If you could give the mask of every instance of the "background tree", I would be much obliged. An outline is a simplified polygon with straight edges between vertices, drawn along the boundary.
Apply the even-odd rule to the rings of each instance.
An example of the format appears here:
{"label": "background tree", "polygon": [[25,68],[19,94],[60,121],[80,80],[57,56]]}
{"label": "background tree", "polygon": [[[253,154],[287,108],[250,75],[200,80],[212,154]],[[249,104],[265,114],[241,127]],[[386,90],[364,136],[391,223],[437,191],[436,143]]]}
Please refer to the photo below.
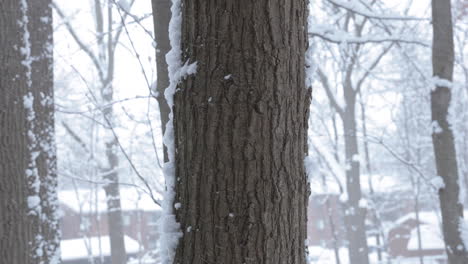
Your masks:
{"label": "background tree", "polygon": [[461,229],[463,218],[463,205],[459,198],[460,188],[460,184],[454,138],[452,130],[448,121],[448,115],[451,98],[451,83],[453,78],[454,60],[454,47],[452,18],[450,1],[432,0],[433,42],[432,58],[433,74],[436,79],[435,84],[435,88],[431,93],[431,106],[432,118],[434,125],[440,128],[432,133],[437,173],[443,180],[444,185],[439,190],[440,205],[442,214],[443,232],[446,245],[446,251],[448,258],[450,264],[460,264],[468,262],[468,257],[465,244],[462,237]]}
{"label": "background tree", "polygon": [[[104,131],[104,136],[100,143],[104,145],[105,158],[102,167],[99,168],[100,172],[108,182],[104,187],[107,196],[109,236],[111,248],[111,258],[113,264],[122,264],[126,263],[126,256],[124,238],[120,197],[118,172],[119,160],[117,155],[118,151],[118,139],[114,136],[113,131],[116,119],[113,112],[113,85],[115,64],[115,47],[123,28],[113,33],[113,2],[110,0],[106,3],[96,0],[94,2],[96,34],[97,38],[97,51],[96,53],[88,46],[83,41],[76,33],[69,21],[65,21],[68,30],[72,37],[85,52],[89,58],[93,63],[98,74],[99,84],[98,91],[89,91],[92,96],[92,100],[100,107]],[[65,15],[57,5],[53,6],[62,19],[66,19]]]}
{"label": "background tree", "polygon": [[55,144],[54,139],[54,115],[52,51],[52,13],[49,0],[26,1],[7,0],[0,3],[0,44],[2,48],[0,55],[0,91],[2,95],[0,99],[0,243],[0,253],[2,262],[15,264],[26,263],[30,264],[39,263],[60,263],[56,189],[57,185]]}
{"label": "background tree", "polygon": [[[57,56],[56,64],[58,140],[60,158],[59,162],[61,185],[61,190],[66,191],[74,190],[78,193],[89,192],[94,197],[101,193],[103,187],[126,188],[133,187],[151,196],[158,205],[158,193],[162,181],[158,156],[162,156],[160,140],[159,126],[151,126],[158,123],[148,120],[160,118],[152,108],[156,103],[154,92],[150,91],[150,84],[154,76],[154,54],[151,17],[150,2],[129,1],[92,1],[84,3],[64,1],[56,1],[58,19],[55,27],[57,39],[55,49]],[[98,240],[104,245],[110,241],[108,235],[120,237],[124,234],[140,242],[142,254],[156,247],[157,241],[146,244],[146,239],[157,234],[157,226],[150,226],[138,237],[133,234],[134,227],[127,225],[136,221],[130,212],[124,211],[121,225],[106,216],[90,225],[86,216],[81,218],[82,228],[77,236],[87,243]],[[99,248],[94,248],[93,253],[99,255],[101,260],[108,256]],[[119,261],[124,261],[122,245],[116,249]],[[118,164],[114,163],[111,171],[108,157],[118,158]],[[123,226],[123,233],[120,228],[108,228],[109,224]],[[86,206],[96,207],[95,203],[88,201]],[[106,146],[105,142],[112,143],[112,150]],[[157,220],[145,218],[141,222]],[[109,212],[117,213],[114,206]],[[109,20],[109,5],[111,9],[111,20]],[[111,200],[116,200],[114,195],[110,195]],[[114,181],[116,173],[118,182]],[[60,18],[59,10],[64,18]],[[108,47],[111,40],[112,48]],[[124,202],[129,200],[122,197]],[[149,248],[142,248],[147,244]],[[92,255],[88,253],[90,260]]]}
{"label": "background tree", "polygon": [[[374,174],[393,173],[386,169],[397,164],[379,166],[383,158],[392,158],[388,153],[382,154],[372,148],[382,149],[382,146],[375,147],[381,139],[393,136],[393,132],[388,127],[393,121],[387,121],[384,128],[378,128],[373,120],[380,119],[378,107],[385,104],[387,110],[398,105],[398,101],[394,99],[397,87],[388,88],[392,74],[386,70],[391,68],[388,59],[396,48],[401,49],[429,46],[422,40],[412,37],[420,28],[416,26],[425,19],[408,16],[408,8],[403,8],[401,16],[380,1],[352,1],[326,0],[314,2],[314,7],[319,12],[311,18],[313,22],[309,30],[311,36],[317,40],[314,50],[314,60],[322,62],[316,66],[316,79],[319,86],[314,102],[320,112],[313,116],[315,122],[318,114],[323,124],[311,133],[317,138],[311,142],[315,149],[316,142],[328,138],[329,144],[323,144],[322,149],[333,149],[328,164],[335,163],[339,165],[327,168],[332,176],[338,179],[341,190],[341,197],[344,207],[348,240],[347,243],[350,263],[368,263],[368,234],[376,235],[377,259],[382,260],[384,255],[382,250],[387,246],[379,240],[385,233],[379,215],[384,206],[380,204],[382,197],[373,191]],[[316,105],[322,100],[327,100],[331,111],[324,111],[324,105]],[[336,117],[341,120],[343,126],[337,126]],[[340,172],[336,173],[336,169],[344,172],[343,179]],[[371,230],[366,222],[373,224]],[[318,153],[319,158],[323,158],[324,154]],[[380,99],[380,93],[385,100]],[[361,118],[357,118],[360,113]]]}
{"label": "background tree", "polygon": [[[106,194],[107,200],[109,237],[111,248],[111,258],[113,264],[126,263],[127,259],[125,249],[119,186],[119,158],[120,146],[119,140],[115,131],[116,125],[118,119],[114,110],[114,95],[115,51],[121,35],[125,28],[125,20],[134,1],[130,1],[127,6],[120,6],[125,12],[118,17],[117,27],[115,26],[114,17],[116,3],[112,0],[104,1],[97,0],[93,2],[96,42],[96,49],[87,44],[77,33],[75,29],[59,6],[54,3],[54,8],[59,16],[63,19],[66,27],[69,33],[80,49],[82,49],[93,64],[99,83],[95,90],[88,87],[89,98],[98,109],[100,111],[99,115],[101,132],[98,142],[104,154],[98,167],[99,174],[103,175],[103,179],[108,183],[103,186]],[[73,137],[80,142],[85,142],[76,132]],[[69,127],[66,131],[69,133],[73,133]],[[88,153],[88,155],[94,155],[94,153]]]}
{"label": "background tree", "polygon": [[[345,191],[342,201],[344,205],[349,252],[349,259],[352,264],[364,264],[369,263],[368,256],[368,250],[365,221],[367,208],[362,207],[362,201],[363,197],[361,187],[361,169],[358,139],[357,109],[358,97],[370,75],[393,45],[384,43],[376,55],[374,46],[370,48],[363,35],[372,31],[372,24],[370,27],[369,17],[360,15],[353,10],[345,10],[345,14],[335,23],[337,27],[336,31],[340,31],[351,38],[357,39],[356,43],[349,43],[344,39],[329,39],[329,41],[338,43],[342,45],[337,49],[333,47],[329,48],[333,55],[329,57],[329,63],[340,73],[336,76],[327,76],[325,66],[317,66],[317,74],[322,86],[325,90],[330,103],[341,120],[344,142],[344,158],[346,178]],[[312,35],[327,39],[320,29],[319,25],[312,27]],[[338,100],[334,87],[342,87],[340,92],[343,96],[343,100]],[[342,12],[336,5],[329,7],[333,15]]]}

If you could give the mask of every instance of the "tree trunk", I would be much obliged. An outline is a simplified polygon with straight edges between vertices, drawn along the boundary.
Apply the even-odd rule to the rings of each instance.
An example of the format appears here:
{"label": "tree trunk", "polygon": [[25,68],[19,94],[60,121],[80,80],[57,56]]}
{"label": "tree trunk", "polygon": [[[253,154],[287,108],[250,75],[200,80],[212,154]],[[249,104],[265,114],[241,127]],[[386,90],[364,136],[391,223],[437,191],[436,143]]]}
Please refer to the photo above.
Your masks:
{"label": "tree trunk", "polygon": [[[157,79],[156,91],[157,93],[157,99],[160,111],[161,125],[163,136],[164,134],[166,125],[169,120],[169,114],[170,110],[164,95],[165,89],[169,86],[168,65],[166,61],[166,54],[170,51],[169,32],[169,25],[171,10],[170,12],[171,0],[152,0],[153,15],[155,38],[157,44],[156,49]],[[167,148],[163,145],[164,162],[168,162]]]}
{"label": "tree trunk", "polygon": [[127,263],[127,258],[125,246],[119,184],[119,177],[118,173],[119,163],[118,155],[119,149],[118,140],[113,130],[116,124],[116,119],[113,107],[114,90],[113,85],[115,62],[115,52],[113,44],[114,41],[112,11],[113,4],[112,0],[107,0],[107,32],[102,31],[104,25],[101,2],[96,1],[96,16],[98,36],[107,36],[107,42],[100,38],[98,42],[99,47],[105,55],[100,57],[101,64],[107,66],[107,71],[106,78],[102,81],[100,89],[102,99],[102,103],[105,107],[103,108],[102,113],[108,127],[104,129],[105,139],[103,140],[108,167],[103,169],[102,172],[108,183],[104,187],[107,203],[107,213],[108,229],[111,251],[111,258],[112,264],[123,264]]}
{"label": "tree trunk", "polygon": [[228,0],[215,2],[182,0],[182,61],[197,62],[197,73],[182,81],[175,96],[174,117],[176,154],[176,216],[184,233],[177,247],[174,263],[273,264],[306,264],[305,248],[308,187],[303,162],[307,149],[307,127],[310,92],[305,86],[305,53],[307,46],[307,0],[264,0],[250,1]]}
{"label": "tree trunk", "polygon": [[346,186],[348,199],[346,203],[345,216],[346,230],[348,242],[349,258],[351,264],[368,264],[368,250],[365,224],[366,212],[366,208],[360,208],[360,201],[362,197],[360,182],[360,165],[358,157],[357,129],[355,115],[355,94],[352,87],[345,84],[345,94],[346,106],[343,118],[343,127],[345,143],[346,173]]}
{"label": "tree trunk", "polygon": [[56,191],[57,186],[56,169],[56,158],[54,136],[54,122],[52,48],[52,13],[49,0],[22,1],[12,0],[1,0],[0,5],[0,45],[1,49],[0,54],[0,139],[0,254],[2,263],[20,264],[49,263],[54,264],[60,261],[57,209],[58,205]]}
{"label": "tree trunk", "polygon": [[118,151],[116,146],[113,146],[114,142],[106,143],[106,151],[107,159],[112,163],[111,167],[114,171],[110,173],[104,178],[110,182],[105,187],[105,191],[107,202],[107,214],[109,235],[111,250],[111,256],[112,264],[123,264],[127,263],[126,251],[125,247],[122,214],[118,175],[115,171],[117,167],[118,163],[117,155],[115,153]]}
{"label": "tree trunk", "polygon": [[[124,238],[123,224],[120,195],[119,184],[119,176],[117,171],[119,163],[117,152],[118,154],[117,138],[116,140],[112,134],[107,136],[113,138],[110,142],[105,142],[106,156],[109,167],[101,172],[107,176],[103,177],[109,182],[104,186],[107,204],[107,216],[109,240],[110,240],[111,258],[112,264],[123,264],[127,263],[127,259]],[[112,110],[105,110],[104,111],[106,115],[112,116]],[[112,106],[108,107],[112,109]],[[110,133],[107,130],[106,133]]]}
{"label": "tree trunk", "polygon": [[[109,141],[104,142],[105,146],[105,152],[108,167],[102,170],[104,177],[108,182],[104,187],[107,203],[108,228],[111,250],[111,254],[112,264],[125,264],[127,261],[124,239],[123,223],[122,216],[121,203],[119,185],[119,174],[118,176],[119,160],[117,154],[119,150],[118,142],[116,137],[111,130],[113,128],[105,128],[106,139]],[[113,107],[113,88],[111,82],[108,84],[103,84],[102,89],[103,104],[107,106],[103,110],[103,114],[107,124],[111,127],[115,126]],[[110,80],[112,80],[114,76],[110,75]]]}
{"label": "tree trunk", "polygon": [[372,216],[373,223],[372,224],[375,229],[375,236],[377,255],[377,259],[380,263],[383,259],[382,255],[381,234],[382,232],[379,231],[383,229],[380,223],[380,218],[379,220],[377,209],[375,205],[376,199],[373,186],[373,174],[369,152],[369,145],[367,133],[367,128],[366,109],[365,105],[363,101],[362,94],[360,94],[361,117],[362,131],[364,150],[366,169],[368,176],[369,194],[369,198],[374,205],[371,212]]}
{"label": "tree trunk", "polygon": [[[465,246],[461,236],[460,225],[463,218],[463,206],[459,198],[460,187],[453,132],[447,119],[448,111],[451,99],[451,92],[449,87],[445,87],[439,83],[431,93],[431,104],[432,118],[433,122],[437,122],[441,129],[441,133],[432,132],[432,136],[436,162],[437,174],[443,178],[445,186],[439,190],[439,195],[442,215],[443,231],[449,263],[454,264],[468,263],[468,258]],[[441,79],[452,81],[454,62],[454,54],[453,31],[450,1],[444,0],[432,0],[433,32],[433,51],[432,55],[433,75]]]}

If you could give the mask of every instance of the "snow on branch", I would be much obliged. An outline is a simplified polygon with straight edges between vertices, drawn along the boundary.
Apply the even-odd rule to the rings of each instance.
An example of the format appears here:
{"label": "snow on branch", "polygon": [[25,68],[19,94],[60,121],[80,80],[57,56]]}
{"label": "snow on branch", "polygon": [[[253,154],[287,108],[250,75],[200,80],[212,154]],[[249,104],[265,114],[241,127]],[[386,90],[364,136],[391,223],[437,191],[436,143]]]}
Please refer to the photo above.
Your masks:
{"label": "snow on branch", "polygon": [[412,39],[407,36],[403,35],[397,36],[399,35],[382,36],[378,35],[356,36],[344,31],[336,29],[328,25],[313,24],[315,25],[310,25],[309,32],[309,37],[318,37],[330,42],[335,43],[342,44],[340,43],[356,44],[375,43],[394,42],[414,44],[420,45],[426,47],[430,47],[430,44],[420,40]]}
{"label": "snow on branch", "polygon": [[400,20],[404,21],[413,20],[430,20],[427,18],[423,18],[407,16],[394,15],[378,14],[375,13],[356,1],[345,2],[340,0],[327,0],[331,3],[337,6],[345,9],[352,12],[368,18],[378,19],[385,20]]}

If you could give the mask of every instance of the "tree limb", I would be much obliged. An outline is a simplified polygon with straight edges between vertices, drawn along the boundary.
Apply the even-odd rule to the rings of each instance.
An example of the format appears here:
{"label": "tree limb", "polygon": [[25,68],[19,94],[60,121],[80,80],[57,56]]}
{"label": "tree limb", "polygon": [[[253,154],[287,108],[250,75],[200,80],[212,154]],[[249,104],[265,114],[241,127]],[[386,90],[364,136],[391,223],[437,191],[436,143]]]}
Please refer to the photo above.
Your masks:
{"label": "tree limb", "polygon": [[[315,30],[313,31],[309,31],[309,37],[318,37],[329,42],[339,44],[343,43],[354,44],[380,43],[390,42],[399,43],[416,44],[425,47],[430,47],[430,44],[417,40],[405,39],[399,36],[368,36],[358,37],[352,36],[345,32],[327,30],[319,31]],[[313,28],[314,24],[310,27]]]}
{"label": "tree limb", "polygon": [[404,16],[396,16],[381,14],[375,14],[371,11],[360,9],[360,8],[356,6],[355,2],[345,2],[337,0],[326,0],[333,4],[337,6],[345,9],[349,11],[360,15],[368,18],[384,20],[400,20],[404,21],[413,20],[420,21],[425,20],[427,21],[431,19],[427,18],[423,18]]}
{"label": "tree limb", "polygon": [[332,92],[330,87],[328,78],[325,74],[321,69],[320,67],[317,67],[317,73],[321,82],[331,103],[334,109],[342,116],[344,115],[344,110],[338,103],[335,97]]}
{"label": "tree limb", "polygon": [[65,15],[55,2],[52,2],[52,6],[63,21],[68,31],[73,38],[77,44],[88,56],[91,60],[98,72],[99,77],[102,82],[104,79],[104,75],[100,64],[98,59],[92,51],[87,45],[83,43],[75,31],[70,23],[67,19]]}
{"label": "tree limb", "polygon": [[363,83],[376,66],[378,65],[381,60],[389,50],[393,47],[394,43],[392,43],[386,47],[373,62],[363,75],[359,80],[356,85],[356,92],[359,93],[360,93],[361,87]]}

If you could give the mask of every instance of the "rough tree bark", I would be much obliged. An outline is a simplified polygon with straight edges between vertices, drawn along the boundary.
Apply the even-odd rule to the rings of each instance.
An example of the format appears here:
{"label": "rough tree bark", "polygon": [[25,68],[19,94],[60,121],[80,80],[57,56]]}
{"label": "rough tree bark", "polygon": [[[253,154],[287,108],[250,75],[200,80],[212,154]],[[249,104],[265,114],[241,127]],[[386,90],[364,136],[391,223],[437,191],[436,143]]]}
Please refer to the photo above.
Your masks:
{"label": "rough tree bark", "polygon": [[181,225],[183,235],[177,249],[174,263],[191,263],[302,264],[306,263],[305,247],[308,188],[303,161],[306,154],[307,125],[310,96],[310,90],[305,87],[305,54],[307,46],[307,0],[267,0],[245,1],[241,0],[205,1],[182,0],[182,45],[183,61],[198,62],[197,73],[182,81],[175,95],[174,112],[176,155],[176,216]]}
{"label": "rough tree bark", "polygon": [[22,1],[14,0],[1,0],[0,5],[0,114],[0,256],[2,263],[21,264],[49,263],[54,264],[59,262],[59,244],[56,189],[57,185],[55,144],[54,139],[54,122],[52,48],[52,14],[49,0]]}
{"label": "rough tree bark", "polygon": [[[451,97],[451,92],[450,88],[438,82],[431,94],[431,103],[432,119],[441,129],[440,133],[436,131],[432,133],[432,136],[436,162],[437,174],[443,178],[445,186],[439,190],[440,205],[442,214],[443,232],[446,245],[446,251],[448,258],[450,264],[457,264],[468,263],[468,257],[460,229],[460,225],[463,218],[463,206],[459,198],[460,187],[455,147],[453,134],[447,118]],[[452,81],[454,64],[454,50],[453,31],[451,9],[451,2],[447,0],[432,0],[433,48],[432,53],[433,75],[441,79]]]}
{"label": "rough tree bark", "polygon": [[[163,136],[164,134],[166,125],[169,120],[169,114],[170,110],[164,96],[165,89],[169,86],[168,65],[166,61],[166,54],[170,51],[169,32],[169,23],[171,15],[170,6],[171,8],[171,0],[152,0],[152,5],[154,26],[155,38],[157,46],[156,47],[157,80],[156,86],[157,98],[160,111],[161,125]],[[168,162],[167,148],[163,145],[164,162]]]}

